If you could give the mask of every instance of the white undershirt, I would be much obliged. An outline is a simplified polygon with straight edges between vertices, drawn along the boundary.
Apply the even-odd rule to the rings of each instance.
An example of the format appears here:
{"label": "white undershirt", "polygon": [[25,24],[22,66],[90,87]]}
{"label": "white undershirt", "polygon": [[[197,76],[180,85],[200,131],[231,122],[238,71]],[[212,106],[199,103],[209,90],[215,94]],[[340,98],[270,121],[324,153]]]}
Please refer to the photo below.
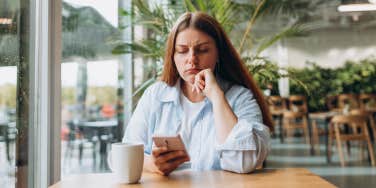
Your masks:
{"label": "white undershirt", "polygon": [[198,116],[198,114],[204,105],[205,103],[204,99],[203,101],[194,103],[192,102],[181,92],[180,97],[180,101],[184,112],[184,116],[183,116],[180,128],[180,134],[189,140],[190,140],[191,136],[192,123],[193,119],[194,118]]}

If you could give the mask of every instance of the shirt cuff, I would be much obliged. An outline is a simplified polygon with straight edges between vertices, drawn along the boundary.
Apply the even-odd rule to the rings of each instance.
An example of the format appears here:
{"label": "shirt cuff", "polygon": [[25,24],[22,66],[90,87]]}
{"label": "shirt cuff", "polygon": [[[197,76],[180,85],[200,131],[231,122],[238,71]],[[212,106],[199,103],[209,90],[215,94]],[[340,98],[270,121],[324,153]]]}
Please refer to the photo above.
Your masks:
{"label": "shirt cuff", "polygon": [[237,124],[235,125],[231,131],[223,144],[218,144],[216,140],[216,150],[220,150],[218,151],[225,150],[256,150],[257,148],[255,140],[256,133],[258,138],[263,140],[268,141],[270,137],[269,129],[264,125],[261,123],[257,122],[253,122],[251,123],[246,120],[242,119],[244,120],[239,120]]}

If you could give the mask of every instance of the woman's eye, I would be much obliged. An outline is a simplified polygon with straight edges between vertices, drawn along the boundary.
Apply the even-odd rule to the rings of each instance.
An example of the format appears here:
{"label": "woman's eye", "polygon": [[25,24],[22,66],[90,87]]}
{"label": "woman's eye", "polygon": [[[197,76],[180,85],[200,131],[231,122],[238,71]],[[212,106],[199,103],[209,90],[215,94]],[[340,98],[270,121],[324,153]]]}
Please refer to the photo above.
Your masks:
{"label": "woman's eye", "polygon": [[201,53],[205,53],[209,51],[208,49],[199,49],[198,52]]}
{"label": "woman's eye", "polygon": [[188,53],[187,52],[187,50],[177,50],[176,52],[180,54]]}

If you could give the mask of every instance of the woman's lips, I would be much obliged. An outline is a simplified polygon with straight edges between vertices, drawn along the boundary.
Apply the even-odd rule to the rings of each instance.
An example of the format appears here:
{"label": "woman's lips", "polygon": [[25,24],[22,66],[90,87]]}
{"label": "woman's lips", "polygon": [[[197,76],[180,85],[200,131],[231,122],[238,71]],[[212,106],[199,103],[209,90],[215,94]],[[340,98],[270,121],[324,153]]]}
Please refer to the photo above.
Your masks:
{"label": "woman's lips", "polygon": [[190,74],[196,74],[200,72],[201,70],[202,69],[192,68],[194,69],[189,69],[185,71],[185,73]]}

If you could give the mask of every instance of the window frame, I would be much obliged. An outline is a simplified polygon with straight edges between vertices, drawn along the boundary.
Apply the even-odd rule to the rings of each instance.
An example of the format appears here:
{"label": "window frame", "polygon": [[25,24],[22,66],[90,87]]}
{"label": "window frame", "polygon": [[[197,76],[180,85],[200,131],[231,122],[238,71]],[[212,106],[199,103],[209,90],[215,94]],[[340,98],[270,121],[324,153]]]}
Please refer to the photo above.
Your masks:
{"label": "window frame", "polygon": [[61,0],[52,1],[46,0],[32,0],[30,5],[30,94],[29,98],[30,102],[29,111],[29,150],[28,187],[46,187],[60,180],[60,145],[61,109],[60,110],[61,103],[61,67],[60,63],[61,55]]}

